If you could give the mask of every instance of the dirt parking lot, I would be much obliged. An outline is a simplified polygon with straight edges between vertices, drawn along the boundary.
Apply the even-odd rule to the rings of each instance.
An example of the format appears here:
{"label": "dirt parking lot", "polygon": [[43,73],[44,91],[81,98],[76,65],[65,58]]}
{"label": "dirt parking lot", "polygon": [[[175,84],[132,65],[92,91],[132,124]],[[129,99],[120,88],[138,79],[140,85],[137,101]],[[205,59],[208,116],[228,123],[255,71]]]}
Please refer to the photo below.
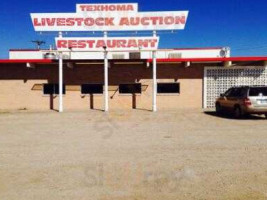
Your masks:
{"label": "dirt parking lot", "polygon": [[61,114],[54,112],[47,112],[33,113],[26,111],[12,113],[4,112],[0,113],[0,200],[89,200],[183,200],[199,199],[221,200],[231,199],[246,200],[267,199],[267,120],[260,117],[253,117],[243,120],[236,120],[225,117],[218,117],[211,113],[206,114],[199,110],[183,110],[151,112],[139,110],[129,111],[112,111],[108,114],[98,111],[68,112]]}

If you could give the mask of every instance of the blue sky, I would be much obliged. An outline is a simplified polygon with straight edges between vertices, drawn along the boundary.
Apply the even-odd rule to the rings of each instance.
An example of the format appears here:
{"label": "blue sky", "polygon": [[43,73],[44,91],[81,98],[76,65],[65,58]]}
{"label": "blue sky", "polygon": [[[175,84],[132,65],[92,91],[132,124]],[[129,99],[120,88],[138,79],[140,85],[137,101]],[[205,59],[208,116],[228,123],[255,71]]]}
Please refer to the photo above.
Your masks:
{"label": "blue sky", "polygon": [[77,1],[71,0],[28,0],[24,1],[18,0],[0,0],[0,58],[8,58],[8,50],[16,48],[35,48],[31,40],[39,39],[47,41],[46,48],[50,44],[54,44],[54,38],[55,34],[41,34],[34,32],[29,13],[33,12],[37,13],[48,12],[75,12],[75,8],[76,3],[120,3],[135,2],[139,3],[139,11],[156,11],[189,10],[189,16],[185,30],[182,30],[175,33],[161,33],[160,48],[204,47],[229,46],[232,50],[232,56],[267,56],[267,14],[266,10],[267,4],[267,0],[226,0],[222,1],[216,0],[148,0],[141,1],[113,0],[106,1],[96,0],[81,0]]}

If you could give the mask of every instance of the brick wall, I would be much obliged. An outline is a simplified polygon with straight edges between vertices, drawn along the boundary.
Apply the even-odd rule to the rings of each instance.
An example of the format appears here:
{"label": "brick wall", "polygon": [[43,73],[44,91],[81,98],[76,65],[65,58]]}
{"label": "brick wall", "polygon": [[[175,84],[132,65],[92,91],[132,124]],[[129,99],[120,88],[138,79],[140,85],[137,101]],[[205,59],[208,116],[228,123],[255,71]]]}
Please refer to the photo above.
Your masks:
{"label": "brick wall", "polygon": [[[26,68],[25,64],[17,64],[15,65],[8,64],[0,66],[0,109],[18,110],[19,109],[39,110],[58,109],[58,97],[53,98],[43,95],[40,85],[44,83],[58,83],[58,67],[56,64],[52,65],[37,65],[36,68]],[[158,64],[158,82],[180,82],[180,87],[181,93],[178,95],[158,95],[158,109],[187,108],[202,108],[202,103],[203,65],[193,65],[188,68],[178,64]],[[133,97],[130,95],[119,95],[115,88],[121,83],[133,83],[137,81],[143,83],[143,93],[136,96],[136,105],[137,109],[141,109],[150,110],[152,102],[152,68],[147,68],[146,65],[125,65],[112,65],[109,69],[109,97],[110,109],[132,109]],[[64,109],[70,110],[81,109],[90,109],[90,98],[87,96],[81,96],[79,89],[79,85],[86,83],[103,83],[103,65],[77,65],[72,69],[68,68],[64,65],[64,82],[67,86],[66,94],[64,97]],[[93,103],[94,109],[103,109],[103,95],[97,95],[93,97]]]}

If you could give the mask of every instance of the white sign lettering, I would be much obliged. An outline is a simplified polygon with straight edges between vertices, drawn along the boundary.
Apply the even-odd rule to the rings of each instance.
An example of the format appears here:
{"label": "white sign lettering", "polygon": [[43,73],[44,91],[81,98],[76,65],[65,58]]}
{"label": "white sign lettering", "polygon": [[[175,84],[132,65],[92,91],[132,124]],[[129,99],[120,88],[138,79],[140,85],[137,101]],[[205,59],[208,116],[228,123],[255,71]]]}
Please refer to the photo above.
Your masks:
{"label": "white sign lettering", "polygon": [[77,13],[82,12],[133,12],[137,13],[138,11],[138,4],[136,3],[123,3],[121,4],[77,4],[76,7],[76,11]]}

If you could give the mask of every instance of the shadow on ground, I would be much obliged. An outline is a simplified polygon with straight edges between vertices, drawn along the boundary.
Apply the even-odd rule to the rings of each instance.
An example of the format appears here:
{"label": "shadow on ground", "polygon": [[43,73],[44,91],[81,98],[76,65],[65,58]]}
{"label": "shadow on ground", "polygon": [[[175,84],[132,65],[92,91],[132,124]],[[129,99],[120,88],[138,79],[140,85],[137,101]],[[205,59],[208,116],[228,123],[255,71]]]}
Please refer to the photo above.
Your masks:
{"label": "shadow on ground", "polygon": [[263,116],[265,115],[247,115],[240,119],[238,119],[234,118],[232,114],[230,113],[226,113],[219,115],[214,111],[206,111],[208,112],[204,112],[204,114],[212,116],[218,118],[230,119],[235,120],[265,120],[267,119]]}

